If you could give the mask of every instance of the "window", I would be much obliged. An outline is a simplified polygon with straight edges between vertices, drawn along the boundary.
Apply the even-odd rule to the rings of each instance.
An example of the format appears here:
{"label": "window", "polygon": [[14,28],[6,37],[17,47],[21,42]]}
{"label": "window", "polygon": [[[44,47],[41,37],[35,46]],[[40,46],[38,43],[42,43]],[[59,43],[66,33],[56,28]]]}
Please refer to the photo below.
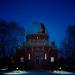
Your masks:
{"label": "window", "polygon": [[20,62],[24,62],[24,57],[20,57]]}
{"label": "window", "polygon": [[47,60],[47,54],[45,52],[45,60]]}
{"label": "window", "polygon": [[28,55],[28,60],[32,59],[30,57],[30,52]]}
{"label": "window", "polygon": [[37,38],[38,40],[38,35]]}
{"label": "window", "polygon": [[51,57],[51,62],[54,62],[54,57]]}

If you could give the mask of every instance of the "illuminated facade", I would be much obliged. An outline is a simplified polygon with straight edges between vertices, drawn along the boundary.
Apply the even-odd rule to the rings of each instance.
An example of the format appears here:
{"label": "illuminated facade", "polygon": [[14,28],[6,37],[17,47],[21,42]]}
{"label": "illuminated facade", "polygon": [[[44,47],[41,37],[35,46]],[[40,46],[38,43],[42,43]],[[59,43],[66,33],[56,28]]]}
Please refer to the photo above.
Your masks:
{"label": "illuminated facade", "polygon": [[22,47],[18,49],[17,48],[16,55],[17,62],[21,62],[27,64],[28,65],[39,66],[43,65],[41,66],[48,65],[49,67],[50,64],[56,62],[57,58],[57,50],[55,46],[55,43],[54,42],[50,43],[48,41],[49,37],[47,33],[46,34],[44,24],[40,23],[40,25],[41,27],[39,32],[27,35],[26,38],[26,44]]}

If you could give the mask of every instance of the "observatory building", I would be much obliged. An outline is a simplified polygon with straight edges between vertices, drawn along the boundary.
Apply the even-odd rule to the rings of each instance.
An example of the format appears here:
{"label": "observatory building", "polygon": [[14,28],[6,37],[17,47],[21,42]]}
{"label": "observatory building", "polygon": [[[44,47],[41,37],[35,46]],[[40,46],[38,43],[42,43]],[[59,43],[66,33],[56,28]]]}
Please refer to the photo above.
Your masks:
{"label": "observatory building", "polygon": [[40,25],[39,29],[40,27],[39,31],[29,34],[26,35],[26,42],[22,47],[17,49],[16,52],[16,62],[21,64],[22,65],[23,63],[23,66],[28,66],[32,68],[42,68],[47,67],[47,68],[51,66],[53,66],[51,65],[57,61],[57,49],[55,45],[55,42],[49,42],[48,38],[49,39],[48,33],[46,31],[45,27],[43,23],[38,24]]}

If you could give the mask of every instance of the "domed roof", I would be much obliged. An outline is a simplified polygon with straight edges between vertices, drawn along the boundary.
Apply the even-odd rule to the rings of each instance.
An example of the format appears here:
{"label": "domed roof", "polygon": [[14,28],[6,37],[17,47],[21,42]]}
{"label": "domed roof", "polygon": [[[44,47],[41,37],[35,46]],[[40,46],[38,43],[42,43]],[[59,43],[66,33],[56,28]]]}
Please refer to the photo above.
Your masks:
{"label": "domed roof", "polygon": [[32,29],[32,33],[45,33],[45,27],[43,23],[38,23],[34,22],[32,26],[33,26]]}

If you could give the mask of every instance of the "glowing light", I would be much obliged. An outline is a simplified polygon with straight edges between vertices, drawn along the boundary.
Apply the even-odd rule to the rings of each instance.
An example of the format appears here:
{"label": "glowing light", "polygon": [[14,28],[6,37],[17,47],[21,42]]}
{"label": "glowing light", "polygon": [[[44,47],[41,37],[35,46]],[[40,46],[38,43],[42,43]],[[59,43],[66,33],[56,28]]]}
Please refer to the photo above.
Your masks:
{"label": "glowing light", "polygon": [[20,69],[18,68],[17,66],[16,70]]}
{"label": "glowing light", "polygon": [[60,70],[63,68],[59,67]]}

